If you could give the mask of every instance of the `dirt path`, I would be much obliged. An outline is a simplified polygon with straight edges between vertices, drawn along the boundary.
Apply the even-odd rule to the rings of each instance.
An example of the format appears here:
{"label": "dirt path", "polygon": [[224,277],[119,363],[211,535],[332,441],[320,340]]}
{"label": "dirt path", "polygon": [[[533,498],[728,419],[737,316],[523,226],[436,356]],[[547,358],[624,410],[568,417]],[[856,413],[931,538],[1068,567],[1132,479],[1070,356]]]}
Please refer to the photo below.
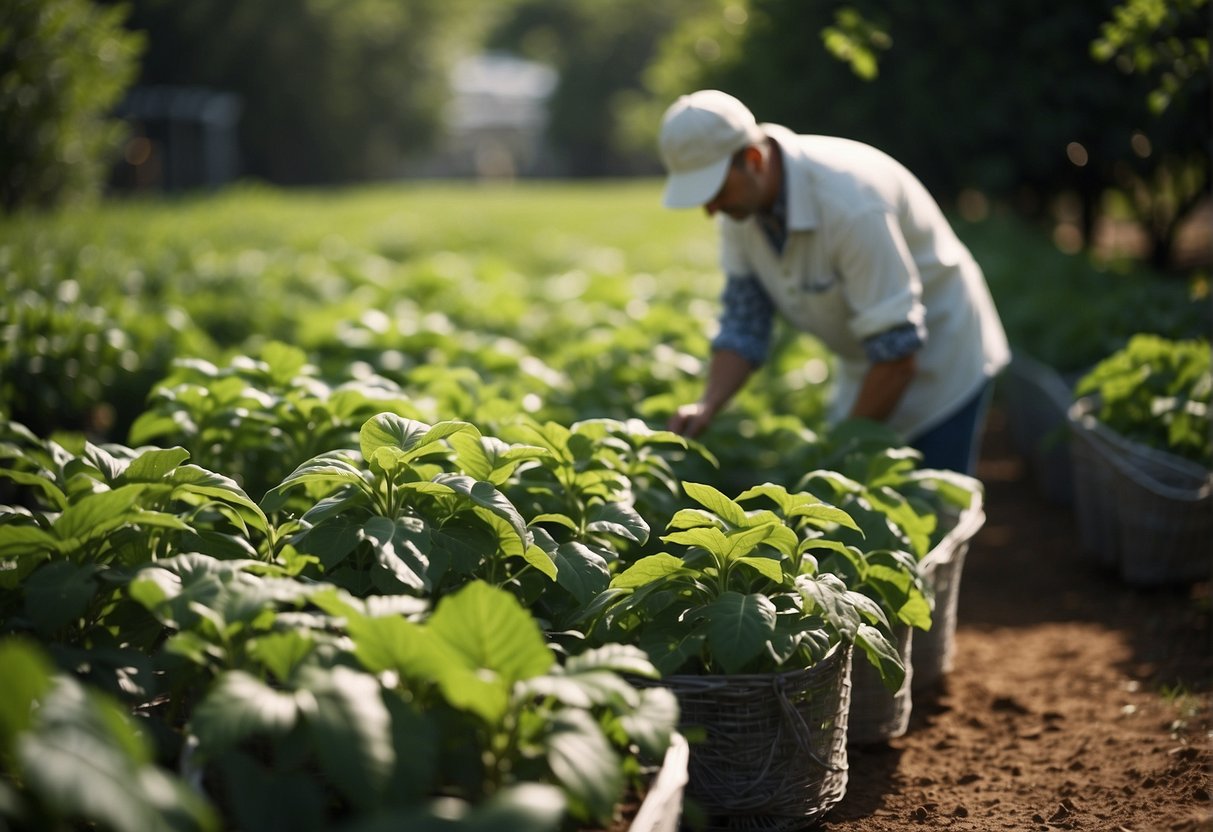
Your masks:
{"label": "dirt path", "polygon": [[851,751],[848,794],[819,827],[828,832],[889,832],[908,829],[993,830],[1107,830],[1133,832],[1213,830],[1210,777],[1213,760],[1210,696],[1213,665],[1208,584],[1185,590],[1145,591],[1131,589],[1080,560],[1074,519],[1069,509],[1040,499],[1009,440],[1000,412],[993,412],[979,475],[986,484],[986,523],[969,551],[961,586],[956,667],[934,701],[916,702],[909,734],[879,747]]}

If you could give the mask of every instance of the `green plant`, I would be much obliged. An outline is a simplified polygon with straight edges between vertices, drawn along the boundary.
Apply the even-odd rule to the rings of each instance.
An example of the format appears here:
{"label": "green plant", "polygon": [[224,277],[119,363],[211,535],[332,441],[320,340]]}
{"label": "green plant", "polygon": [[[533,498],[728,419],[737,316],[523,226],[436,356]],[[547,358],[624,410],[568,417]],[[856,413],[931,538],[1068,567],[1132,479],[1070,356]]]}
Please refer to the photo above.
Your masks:
{"label": "green plant", "polygon": [[[634,690],[619,674],[623,672],[651,678],[657,673],[640,651],[613,645],[558,663],[535,621],[511,594],[474,581],[440,601],[431,615],[402,615],[400,605],[360,600],[327,585],[306,588],[312,610],[309,627],[294,618],[254,639],[243,660],[217,676],[189,718],[189,768],[238,824],[255,829],[282,822],[301,829],[324,829],[353,820],[349,828],[423,828],[440,817],[467,813],[471,829],[481,813],[521,799],[520,789],[546,783],[540,804],[549,808],[508,828],[555,831],[567,816],[582,822],[608,823],[629,785],[642,775],[641,761],[661,758],[677,721],[677,705],[667,691]],[[259,618],[270,618],[275,605],[262,603]],[[344,639],[326,638],[331,631],[344,633]]]}
{"label": "green plant", "polygon": [[14,829],[82,828],[98,825],[116,832],[201,832],[220,829],[217,815],[207,801],[196,794],[183,781],[155,764],[151,743],[131,715],[112,698],[79,683],[72,675],[57,671],[44,650],[21,637],[0,639],[0,673],[6,681],[0,689],[0,816],[0,825]]}
{"label": "green plant", "polygon": [[[525,460],[545,454],[544,448],[508,444],[492,437],[485,437],[471,423],[448,421],[432,425],[383,412],[364,422],[359,433],[359,451],[337,450],[320,454],[305,462],[265,495],[261,504],[270,515],[289,509],[292,517],[278,524],[279,539],[312,556],[324,576],[357,594],[410,592],[438,597],[477,576],[497,585],[514,582],[532,568],[553,582],[558,574],[552,554],[537,546],[521,513],[497,487]],[[291,501],[293,490],[308,493]]]}
{"label": "green plant", "polygon": [[389,411],[415,419],[421,415],[398,385],[377,376],[333,386],[322,381],[302,350],[275,341],[262,346],[259,359],[239,356],[223,369],[201,359],[178,359],[171,375],[156,387],[146,410],[132,423],[129,442],[138,445],[151,442],[178,444],[188,449],[199,464],[225,471],[237,478],[248,492],[258,497],[283,480],[299,464],[320,453],[347,447],[356,441],[359,427],[374,414]]}
{"label": "green plant", "polygon": [[[905,671],[887,636],[890,624],[879,606],[862,594],[850,590],[837,575],[820,571],[811,551],[842,545],[820,537],[800,537],[789,522],[817,529],[855,526],[847,513],[808,494],[788,494],[777,487],[755,489],[733,501],[707,484],[684,483],[685,492],[702,507],[678,512],[662,540],[678,547],[678,554],[660,553],[642,558],[613,579],[610,588],[586,611],[593,639],[640,644],[662,672],[723,673],[761,672],[811,666],[839,641],[858,643],[892,689],[899,687]],[[786,520],[768,510],[747,512],[738,501],[760,494],[782,496]]]}
{"label": "green plant", "polygon": [[1176,454],[1208,467],[1213,467],[1213,423],[1210,419],[1210,405],[1213,400],[1213,372],[1208,341],[1200,339],[1181,341],[1143,333],[1134,336],[1125,347],[1103,360],[1078,381],[1075,390],[1077,396],[1098,394],[1098,419],[1114,431],[1134,441]]}
{"label": "green plant", "polygon": [[0,14],[0,207],[8,212],[23,207],[48,207],[97,195],[123,131],[121,123],[108,116],[136,74],[144,36],[123,30],[122,23],[129,10],[120,6],[106,8],[85,0],[12,0]]}

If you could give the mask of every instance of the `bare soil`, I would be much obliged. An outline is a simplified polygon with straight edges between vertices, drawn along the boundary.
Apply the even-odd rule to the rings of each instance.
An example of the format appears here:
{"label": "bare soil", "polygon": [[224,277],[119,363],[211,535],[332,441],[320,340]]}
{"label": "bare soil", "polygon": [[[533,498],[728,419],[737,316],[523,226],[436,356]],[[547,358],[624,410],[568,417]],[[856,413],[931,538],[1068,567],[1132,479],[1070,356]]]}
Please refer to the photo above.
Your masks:
{"label": "bare soil", "polygon": [[896,830],[1111,830],[1115,832],[1191,832],[1213,830],[1211,699],[1213,675],[1209,584],[1153,591],[1131,588],[1082,558],[1072,509],[1044,501],[1012,445],[1000,411],[993,410],[978,474],[986,485],[986,524],[974,539],[964,569],[960,594],[954,668],[936,697],[915,702],[909,733],[880,746],[850,750],[850,780],[845,798],[817,827],[826,832],[892,832]]}

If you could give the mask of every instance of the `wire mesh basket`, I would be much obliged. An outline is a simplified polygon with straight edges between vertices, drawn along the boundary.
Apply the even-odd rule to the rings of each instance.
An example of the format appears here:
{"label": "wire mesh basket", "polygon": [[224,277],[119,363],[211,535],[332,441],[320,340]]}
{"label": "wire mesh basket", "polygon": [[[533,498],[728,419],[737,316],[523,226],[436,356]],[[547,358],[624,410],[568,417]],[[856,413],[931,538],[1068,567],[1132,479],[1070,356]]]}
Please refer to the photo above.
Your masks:
{"label": "wire mesh basket", "polygon": [[1076,481],[1076,508],[1087,505],[1087,514],[1079,513],[1080,542],[1097,549],[1101,565],[1116,568],[1124,581],[1138,585],[1161,585],[1209,578],[1213,570],[1213,472],[1191,461],[1130,440],[1097,421],[1097,400],[1092,396],[1078,399],[1069,411]]}
{"label": "wire mesh basket", "polygon": [[794,832],[818,820],[844,797],[848,774],[846,746],[849,705],[852,645],[840,643],[812,668],[779,673],[720,676],[702,675],[672,675],[660,680],[639,680],[639,684],[667,686],[676,696],[681,710],[680,730],[692,739],[686,796],[697,803],[708,818],[708,830],[762,830]]}
{"label": "wire mesh basket", "polygon": [[941,514],[941,521],[955,524],[920,563],[923,576],[934,597],[931,629],[914,634],[912,692],[923,693],[933,690],[952,669],[954,662],[959,593],[964,564],[972,539],[985,523],[984,498],[979,491],[972,495],[969,506],[953,517]]}
{"label": "wire mesh basket", "polygon": [[852,745],[864,745],[880,743],[904,735],[908,728],[912,710],[912,698],[911,689],[913,673],[912,656],[914,632],[908,625],[901,625],[894,629],[897,650],[907,672],[902,684],[896,692],[890,692],[885,686],[877,669],[860,654],[853,659],[851,701],[848,722],[848,743]]}

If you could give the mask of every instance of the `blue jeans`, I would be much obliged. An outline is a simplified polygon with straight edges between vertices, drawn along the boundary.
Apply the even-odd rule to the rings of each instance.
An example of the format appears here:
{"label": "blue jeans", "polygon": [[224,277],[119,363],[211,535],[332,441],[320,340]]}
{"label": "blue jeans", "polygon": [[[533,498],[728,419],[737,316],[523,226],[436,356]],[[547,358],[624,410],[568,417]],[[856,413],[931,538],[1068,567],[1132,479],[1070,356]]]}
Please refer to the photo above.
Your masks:
{"label": "blue jeans", "polygon": [[910,441],[909,445],[925,455],[920,467],[949,470],[970,475],[975,474],[986,415],[994,387],[992,381],[987,380],[977,392],[958,410],[938,425]]}

